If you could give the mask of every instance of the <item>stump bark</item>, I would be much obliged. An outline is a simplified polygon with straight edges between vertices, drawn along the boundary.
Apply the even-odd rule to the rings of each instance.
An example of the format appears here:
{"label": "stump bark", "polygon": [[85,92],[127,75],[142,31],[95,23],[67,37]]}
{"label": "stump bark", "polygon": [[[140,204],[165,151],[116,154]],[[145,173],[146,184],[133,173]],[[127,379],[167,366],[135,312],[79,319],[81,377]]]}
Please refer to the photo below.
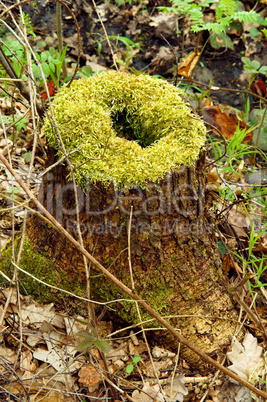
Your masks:
{"label": "stump bark", "polygon": [[[223,272],[221,259],[217,247],[217,240],[210,213],[211,201],[205,189],[205,152],[202,151],[196,166],[184,166],[173,172],[157,183],[148,183],[144,191],[139,188],[116,191],[112,184],[106,189],[100,182],[95,184],[88,183],[86,193],[78,188],[79,206],[79,218],[85,248],[128,287],[132,288],[129,266],[128,251],[129,245],[135,291],[163,316],[169,317],[171,324],[187,338],[209,355],[216,359],[222,355],[234,334],[238,317],[225,285],[226,279]],[[48,225],[37,215],[31,215],[28,224],[28,238],[38,251],[52,259],[56,272],[70,283],[70,290],[74,291],[78,288],[85,292],[86,281],[82,256],[55,230]],[[77,239],[77,227],[73,184],[66,179],[67,175],[66,166],[59,165],[44,177],[38,198],[54,217]],[[125,295],[92,267],[91,272],[91,285],[93,297],[100,301],[107,301],[121,298],[126,299]],[[128,301],[116,303],[116,312],[130,323],[137,323],[138,319],[135,304]],[[155,343],[177,350],[177,343],[170,334],[163,330],[154,332]],[[181,355],[191,366],[204,369],[204,363],[192,352],[181,344]],[[55,161],[54,151],[50,150],[48,166]],[[142,310],[142,320],[150,319],[147,313]],[[155,328],[156,322],[151,322],[145,325]],[[128,244],[128,235],[130,229],[130,244]]]}

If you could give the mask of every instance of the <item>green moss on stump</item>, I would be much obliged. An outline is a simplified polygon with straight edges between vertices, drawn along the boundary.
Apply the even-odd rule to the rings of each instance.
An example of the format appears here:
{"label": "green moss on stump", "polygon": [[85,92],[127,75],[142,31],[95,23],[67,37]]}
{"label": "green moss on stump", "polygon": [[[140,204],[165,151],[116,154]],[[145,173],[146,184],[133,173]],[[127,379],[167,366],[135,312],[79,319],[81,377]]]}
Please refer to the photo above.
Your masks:
{"label": "green moss on stump", "polygon": [[[182,99],[183,93],[178,89],[162,80],[153,78],[147,75],[138,76],[120,72],[110,71],[90,78],[74,81],[70,87],[65,86],[58,92],[53,102],[53,109],[55,118],[66,149],[71,151],[80,147],[70,158],[76,167],[82,165],[75,173],[77,182],[82,188],[85,184],[85,178],[89,178],[93,182],[100,181],[108,186],[112,181],[116,188],[128,187],[133,188],[137,186],[144,188],[149,181],[156,182],[163,178],[166,173],[176,169],[181,165],[194,165],[198,158],[200,148],[205,144],[206,130],[203,122],[194,115],[187,104]],[[56,131],[51,126],[50,121],[46,117],[44,125],[44,132],[49,141],[50,145],[57,149],[59,157],[63,156],[56,138]]]}
{"label": "green moss on stump", "polygon": [[[22,255],[20,260],[19,267],[28,272],[35,277],[44,282],[53,286],[66,290],[79,296],[84,297],[85,293],[85,287],[84,282],[79,281],[78,274],[76,280],[70,282],[67,275],[63,272],[58,272],[52,258],[49,254],[45,255],[39,252],[33,244],[26,238],[24,242]],[[18,275],[20,283],[20,289],[23,294],[27,294],[44,302],[56,302],[62,298],[62,296],[60,292],[37,281],[30,276],[18,270]],[[11,279],[13,275],[14,267],[11,262],[12,258],[12,249],[11,245],[6,245],[5,249],[1,251],[0,264],[0,270],[6,274]],[[17,250],[19,249],[20,237],[18,236],[14,241],[15,254],[17,254]],[[3,282],[0,278],[0,283]]]}
{"label": "green moss on stump", "polygon": [[[24,243],[23,250],[19,266],[27,272],[48,284],[61,288],[81,297],[85,297],[86,291],[86,282],[78,277],[73,281],[69,281],[67,276],[62,272],[58,273],[53,260],[50,254],[45,255],[41,254],[27,238]],[[99,275],[98,271],[93,271],[92,278],[93,288],[98,290],[96,295],[92,294],[92,298],[105,302],[120,298],[123,299],[118,305],[118,309],[121,317],[126,321],[135,323],[139,322],[139,320],[135,306],[128,296],[123,293],[116,285],[109,281],[103,281],[103,276]],[[148,275],[146,278],[142,278],[144,290],[141,294],[144,299],[160,314],[165,315],[170,313],[170,305],[169,298],[172,294],[172,290],[169,289],[168,284],[159,279],[163,277],[158,270],[152,276]],[[59,307],[62,303],[62,296],[61,292],[42,284],[19,270],[18,274],[21,286],[20,287],[22,294],[27,294],[39,301],[46,302],[53,302]],[[0,263],[0,270],[6,274],[9,278],[12,278],[14,268],[11,263],[12,255],[12,247],[8,246],[1,254]],[[75,308],[81,313],[85,311],[83,303],[77,299],[64,293],[64,299],[68,301],[68,306]],[[145,310],[142,314],[143,319],[146,320],[152,319]],[[18,236],[14,244],[17,251],[20,239]],[[149,290],[152,283],[153,292]],[[135,278],[135,281],[140,280],[140,278]],[[146,285],[146,281],[149,285],[147,289]]]}

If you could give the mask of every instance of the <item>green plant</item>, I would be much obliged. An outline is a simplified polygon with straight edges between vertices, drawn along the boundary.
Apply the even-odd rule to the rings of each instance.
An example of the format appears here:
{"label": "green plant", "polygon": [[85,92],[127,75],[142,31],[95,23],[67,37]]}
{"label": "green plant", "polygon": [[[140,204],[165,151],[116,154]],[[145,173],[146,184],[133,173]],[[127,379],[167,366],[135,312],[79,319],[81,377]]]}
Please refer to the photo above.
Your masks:
{"label": "green plant", "polygon": [[131,374],[134,369],[135,365],[136,365],[141,361],[141,357],[137,355],[138,356],[134,356],[131,363],[126,366],[126,372],[127,374]]}
{"label": "green plant", "polygon": [[[109,41],[115,41],[115,46],[119,47],[118,46],[118,42],[124,43],[122,44],[125,45],[127,49],[123,54],[124,56],[124,60],[120,59],[117,59],[116,62],[128,68],[132,62],[133,58],[135,55],[140,49],[140,43],[132,41],[132,40],[126,37],[118,35],[117,36],[113,35],[109,36]],[[106,39],[101,40],[103,41],[98,42],[98,52],[99,56],[102,50],[102,43],[106,41]]]}
{"label": "green plant", "polygon": [[255,233],[254,222],[252,225],[249,237],[249,243],[247,251],[247,257],[245,258],[238,254],[234,253],[237,257],[237,258],[243,262],[244,272],[246,274],[250,265],[252,271],[256,272],[255,284],[250,283],[250,288],[257,288],[263,286],[267,286],[267,283],[262,283],[260,279],[263,273],[267,268],[267,257],[263,255],[259,257],[254,254],[254,249],[257,242],[261,237],[262,235],[266,233],[267,228],[257,234]]}
{"label": "green plant", "polygon": [[[47,42],[41,41],[37,45],[39,51],[35,53],[36,60],[39,60],[46,78],[52,80],[58,89],[59,86],[61,70],[63,63],[70,61],[66,57],[67,46],[60,51],[51,46],[48,50],[44,50]],[[13,68],[17,76],[23,79],[27,78],[25,74],[27,67],[27,60],[24,48],[23,43],[18,40],[8,39],[4,36],[1,42],[1,46],[6,56],[11,60]],[[35,36],[29,15],[22,12],[22,16],[19,16],[21,23],[25,25],[27,33],[28,34],[35,38]],[[40,69],[33,56],[31,61],[34,77],[39,85],[43,85],[43,81]],[[3,70],[1,70],[2,77],[5,73]],[[25,71],[22,70],[24,66]]]}
{"label": "green plant", "polygon": [[4,50],[5,55],[9,57],[12,63],[15,72],[17,76],[20,76],[21,68],[22,70],[22,65],[25,65],[26,61],[25,53],[24,48],[22,44],[16,40],[6,40],[2,46],[3,52]]}
{"label": "green plant", "polygon": [[[26,131],[26,125],[28,121],[28,118],[25,116],[21,117],[20,115],[16,114],[12,115],[14,116],[2,116],[7,130],[13,126],[15,125],[16,128],[19,132],[21,129],[25,129]],[[2,125],[2,122],[0,118],[0,122]]]}
{"label": "green plant", "polygon": [[[93,72],[91,67],[89,66],[83,66],[79,71],[79,75],[83,78],[88,78],[93,76]],[[75,67],[74,62],[72,66],[73,67]]]}
{"label": "green plant", "polygon": [[227,145],[227,162],[225,170],[230,166],[233,166],[233,162],[237,160],[242,158],[247,148],[247,144],[246,143],[242,143],[247,134],[251,131],[251,128],[241,130],[238,126],[235,133],[233,137],[229,142]]}
{"label": "green plant", "polygon": [[[260,145],[265,150],[267,149],[266,134],[266,121],[267,103],[264,109],[254,109],[252,115],[250,112],[250,100],[247,95],[245,102],[245,106],[244,107],[247,118],[252,120],[255,124],[255,117],[257,118],[257,122],[261,122],[258,125],[257,133],[254,133],[255,141],[256,146]],[[261,66],[258,60],[251,60],[246,57],[242,57],[241,59],[244,64],[244,68],[250,75],[249,83],[247,88],[249,89],[254,87],[255,92],[259,92],[262,96],[266,95],[266,87],[264,83],[261,79],[256,79],[259,73],[260,74],[267,76],[267,66]]]}
{"label": "green plant", "polygon": [[22,193],[21,192],[21,190],[19,189],[17,189],[13,187],[9,187],[9,188],[5,190],[5,192],[8,196],[9,195],[10,198],[14,199],[14,200],[18,198],[17,195],[18,194]]}
{"label": "green plant", "polygon": [[261,66],[259,61],[255,60],[250,60],[250,59],[246,57],[242,57],[241,59],[244,64],[244,69],[248,72],[250,73],[250,83],[249,88],[252,83],[257,75],[260,74],[267,75],[267,66]]}
{"label": "green plant", "polygon": [[[215,1],[209,0],[205,0],[197,3],[195,0],[170,0],[174,6],[170,7],[161,6],[157,8],[164,12],[173,12],[181,15],[181,18],[188,17],[191,21],[191,30],[196,33],[205,30],[210,31],[210,42],[212,46],[216,48],[223,47],[228,47],[233,48],[233,44],[231,39],[227,33],[228,28],[237,22],[259,23],[262,26],[267,24],[267,18],[263,19],[255,10],[245,11],[241,8],[243,7],[241,2],[234,0],[220,0],[216,3],[215,16],[215,22],[206,22],[204,16],[205,8]],[[254,29],[253,33],[255,37],[256,33]]]}
{"label": "green plant", "polygon": [[[63,62],[67,62],[71,59],[66,58],[67,44],[61,54],[60,54],[58,50],[53,47],[50,47],[49,50],[44,51],[39,54],[36,54],[36,58],[41,62],[42,68],[44,73],[47,78],[51,77],[57,88],[59,87],[60,75]],[[35,77],[41,79],[41,74],[39,66],[33,63],[33,70]]]}
{"label": "green plant", "polygon": [[33,40],[36,36],[34,32],[33,28],[31,24],[31,20],[30,15],[25,13],[22,10],[22,15],[20,12],[18,19],[19,17],[20,22],[24,25],[25,25],[27,33],[28,34],[32,36],[32,38]]}
{"label": "green plant", "polygon": [[104,354],[108,353],[110,349],[110,345],[107,343],[99,339],[97,332],[92,327],[92,332],[89,332],[85,330],[79,331],[76,335],[79,337],[83,339],[83,340],[79,342],[77,346],[77,350],[80,352],[85,352],[83,351],[89,350],[95,347],[96,348],[102,353]]}
{"label": "green plant", "polygon": [[26,162],[30,162],[32,157],[32,153],[31,152],[27,152],[22,155],[22,156],[25,160]]}

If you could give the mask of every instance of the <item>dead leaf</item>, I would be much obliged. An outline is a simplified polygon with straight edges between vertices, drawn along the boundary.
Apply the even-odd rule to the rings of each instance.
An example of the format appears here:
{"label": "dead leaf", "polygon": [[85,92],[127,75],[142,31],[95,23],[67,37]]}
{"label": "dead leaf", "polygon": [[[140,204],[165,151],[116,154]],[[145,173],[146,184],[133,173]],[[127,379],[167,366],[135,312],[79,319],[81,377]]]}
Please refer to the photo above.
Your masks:
{"label": "dead leaf", "polygon": [[54,311],[53,304],[54,303],[50,303],[50,304],[42,306],[36,306],[35,304],[31,304],[28,306],[22,308],[21,311],[21,317],[25,324],[32,323],[30,324],[35,324],[36,327],[40,327],[42,324],[44,320],[59,328],[64,328],[64,319]]}
{"label": "dead leaf", "polygon": [[243,379],[253,383],[258,380],[258,377],[266,374],[266,371],[263,356],[262,358],[263,347],[258,346],[257,339],[251,333],[246,333],[243,342],[243,346],[239,341],[235,340],[232,347],[232,351],[227,353],[227,357],[233,364],[227,368],[234,372],[238,375]]}
{"label": "dead leaf", "polygon": [[89,365],[88,365],[81,368],[78,374],[79,378],[79,382],[88,387],[89,388],[89,392],[93,392],[98,389],[98,388],[100,384],[103,380],[101,376],[97,370],[93,367]]}
{"label": "dead leaf", "polygon": [[168,358],[166,357],[173,358],[175,355],[175,353],[163,348],[161,348],[157,346],[155,346],[152,351],[152,355],[156,358]]}
{"label": "dead leaf", "polygon": [[223,266],[225,273],[229,272],[231,267],[235,268],[239,273],[243,274],[243,270],[242,269],[234,260],[233,254],[231,252],[232,259],[228,253],[224,255],[223,260]]}
{"label": "dead leaf", "polygon": [[207,182],[208,183],[212,183],[219,182],[220,180],[218,174],[214,172],[209,172],[206,174]]}
{"label": "dead leaf", "polygon": [[132,395],[134,402],[151,402],[151,400],[153,400],[159,402],[164,402],[164,398],[160,392],[158,384],[154,385],[150,385],[150,383],[145,381],[142,391],[135,390]]}
{"label": "dead leaf", "polygon": [[36,365],[33,361],[33,357],[32,353],[28,350],[24,351],[26,352],[22,352],[21,357],[20,369],[24,372],[23,373],[22,379],[25,380],[31,378],[32,378],[37,366]]}
{"label": "dead leaf", "polygon": [[184,76],[188,78],[190,78],[197,64],[200,57],[201,52],[196,49],[193,50],[195,51],[188,56],[186,58],[183,62],[178,69],[178,74]]}
{"label": "dead leaf", "polygon": [[[238,126],[242,130],[246,129],[247,131],[250,127],[246,123],[238,119],[237,114],[233,111],[225,112],[218,106],[211,107],[205,107],[202,111],[202,117],[205,122],[210,125],[212,130],[216,133],[223,136],[228,139],[232,139]],[[247,133],[242,143],[251,142],[253,139],[253,132],[252,130]]]}
{"label": "dead leaf", "polygon": [[173,383],[171,388],[171,377],[168,381],[168,386],[165,387],[164,390],[169,398],[168,401],[170,402],[174,402],[178,401],[183,402],[183,397],[188,394],[188,390],[185,386],[185,378],[183,374],[180,374],[174,378]]}
{"label": "dead leaf", "polygon": [[162,12],[160,12],[154,17],[150,17],[151,23],[150,21],[149,25],[156,28],[155,35],[155,36],[161,38],[162,40],[162,35],[166,38],[176,35],[177,25],[177,14],[171,12],[167,14]]}
{"label": "dead leaf", "polygon": [[[11,365],[16,362],[17,357],[15,352],[8,348],[3,346],[0,346],[0,356],[10,365]],[[1,364],[0,367],[0,374],[4,373],[6,370],[6,368],[4,364]]]}
{"label": "dead leaf", "polygon": [[173,65],[175,60],[175,57],[172,50],[170,48],[163,46],[161,46],[158,51],[155,57],[152,59],[152,63],[155,64],[156,64],[162,67],[166,67],[168,65]]}

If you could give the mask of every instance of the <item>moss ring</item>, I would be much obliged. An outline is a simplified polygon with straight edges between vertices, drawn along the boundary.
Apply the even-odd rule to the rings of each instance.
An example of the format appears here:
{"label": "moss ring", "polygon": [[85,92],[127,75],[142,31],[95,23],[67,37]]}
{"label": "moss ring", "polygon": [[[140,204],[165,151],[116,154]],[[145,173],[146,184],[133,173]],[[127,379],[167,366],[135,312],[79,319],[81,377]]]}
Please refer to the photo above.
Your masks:
{"label": "moss ring", "polygon": [[[128,187],[133,188],[137,186],[144,188],[149,181],[156,182],[163,178],[166,173],[176,169],[182,165],[194,165],[198,158],[199,152],[205,141],[206,135],[206,130],[202,121],[192,113],[189,107],[183,99],[183,93],[163,80],[153,78],[147,75],[133,75],[121,72],[110,71],[90,78],[74,81],[69,89],[66,85],[60,90],[53,101],[53,112],[66,150],[70,151],[79,149],[71,155],[71,159],[75,166],[80,166],[75,173],[77,182],[82,188],[85,183],[85,177],[93,182],[101,181],[106,186],[113,182],[116,188]],[[49,142],[58,152],[59,157],[63,156],[48,118],[45,118],[44,131]]]}

